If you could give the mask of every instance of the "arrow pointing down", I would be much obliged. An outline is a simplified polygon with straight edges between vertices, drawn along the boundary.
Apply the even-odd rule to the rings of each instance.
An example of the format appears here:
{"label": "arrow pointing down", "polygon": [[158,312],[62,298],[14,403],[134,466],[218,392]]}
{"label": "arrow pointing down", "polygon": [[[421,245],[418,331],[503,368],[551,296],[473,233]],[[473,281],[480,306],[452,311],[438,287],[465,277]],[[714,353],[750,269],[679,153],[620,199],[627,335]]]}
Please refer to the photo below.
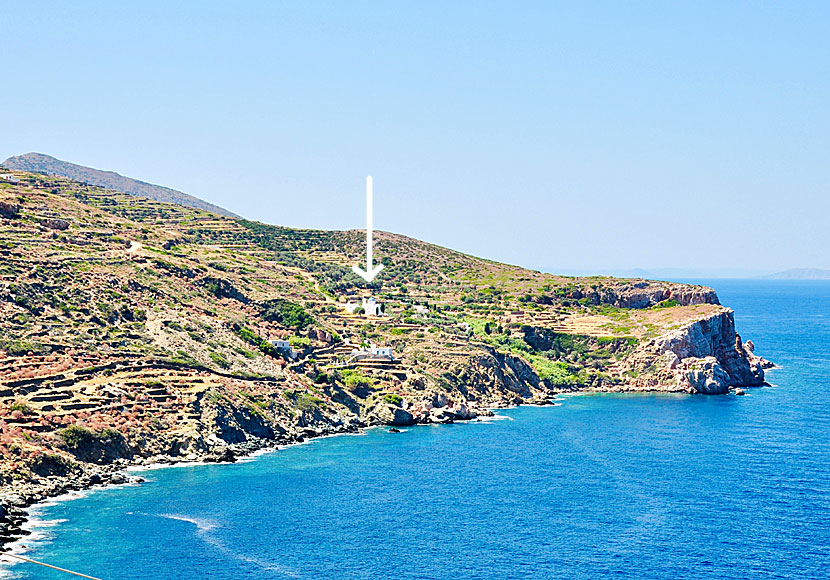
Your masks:
{"label": "arrow pointing down", "polygon": [[353,271],[367,282],[371,282],[383,268],[382,264],[373,267],[373,181],[371,176],[367,176],[367,182],[366,205],[366,271],[355,265],[352,266]]}

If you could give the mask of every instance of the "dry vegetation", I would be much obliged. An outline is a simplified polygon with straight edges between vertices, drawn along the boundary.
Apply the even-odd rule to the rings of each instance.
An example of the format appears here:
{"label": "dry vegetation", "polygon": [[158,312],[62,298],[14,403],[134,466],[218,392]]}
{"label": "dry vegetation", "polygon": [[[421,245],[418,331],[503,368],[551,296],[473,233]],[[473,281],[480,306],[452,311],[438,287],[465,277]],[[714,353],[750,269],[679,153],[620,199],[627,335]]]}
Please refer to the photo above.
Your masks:
{"label": "dry vegetation", "polygon": [[[362,259],[363,233],[301,230],[271,226],[119,193],[55,177],[15,172],[21,183],[0,182],[0,348],[0,451],[7,478],[19,476],[42,453],[72,456],[66,428],[84,429],[114,445],[115,432],[134,450],[174,454],[205,435],[196,423],[226,411],[235,416],[224,423],[243,430],[284,422],[300,429],[309,427],[320,414],[363,421],[369,409],[439,391],[452,398],[497,402],[498,383],[477,394],[467,392],[464,382],[479,371],[472,362],[483,356],[510,356],[528,365],[548,389],[571,389],[623,381],[613,369],[639,342],[721,309],[710,290],[668,283],[554,276],[472,257],[399,235],[377,233],[376,256],[387,266],[375,283],[367,285],[349,270]],[[344,302],[370,293],[385,303],[387,317],[369,319],[344,312]],[[396,361],[349,361],[350,344],[372,343],[395,347]],[[301,354],[298,361],[285,360],[264,339],[290,339]],[[416,313],[415,305],[427,305],[427,314]]]}

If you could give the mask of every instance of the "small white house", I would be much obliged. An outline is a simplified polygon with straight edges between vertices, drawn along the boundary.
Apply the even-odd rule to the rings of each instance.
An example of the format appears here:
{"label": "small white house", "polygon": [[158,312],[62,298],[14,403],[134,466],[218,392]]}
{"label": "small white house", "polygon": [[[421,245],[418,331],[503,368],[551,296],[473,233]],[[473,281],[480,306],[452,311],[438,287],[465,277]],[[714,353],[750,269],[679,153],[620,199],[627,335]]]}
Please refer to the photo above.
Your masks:
{"label": "small white house", "polygon": [[383,316],[383,307],[381,303],[378,303],[374,297],[362,298],[362,305],[366,316]]}
{"label": "small white house", "polygon": [[270,344],[277,350],[285,353],[292,359],[296,358],[296,354],[293,349],[289,341],[285,340],[269,340]]}
{"label": "small white house", "polygon": [[350,301],[343,306],[348,313],[353,314],[362,306],[365,316],[384,316],[383,307],[382,303],[377,302],[374,297],[367,298],[363,297],[360,304]]}
{"label": "small white house", "polygon": [[372,345],[369,351],[372,355],[393,358],[393,349],[390,347],[379,347]]}
{"label": "small white house", "polygon": [[415,313],[419,314],[424,315],[428,313],[428,307],[425,305],[414,305],[413,309]]}
{"label": "small white house", "polygon": [[394,358],[392,347],[379,347],[373,344],[368,349],[356,348],[352,350],[351,355],[357,359],[370,358],[385,358],[391,360]]}
{"label": "small white house", "polygon": [[0,174],[0,179],[7,181],[11,183],[20,183],[20,180],[14,176],[15,175],[8,173],[10,174]]}

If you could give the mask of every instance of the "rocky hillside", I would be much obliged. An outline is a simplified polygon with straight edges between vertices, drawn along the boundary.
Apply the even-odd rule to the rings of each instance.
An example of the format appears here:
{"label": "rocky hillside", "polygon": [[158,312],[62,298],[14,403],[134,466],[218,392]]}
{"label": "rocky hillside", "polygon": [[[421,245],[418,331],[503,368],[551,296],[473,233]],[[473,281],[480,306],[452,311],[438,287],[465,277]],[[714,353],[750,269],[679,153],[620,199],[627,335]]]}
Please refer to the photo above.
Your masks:
{"label": "rocky hillside", "polygon": [[29,153],[11,157],[2,163],[8,169],[65,177],[80,182],[103,187],[162,202],[176,204],[191,208],[203,210],[224,216],[237,217],[226,209],[173,189],[148,183],[123,176],[111,171],[103,171],[64,161],[39,153]]}
{"label": "rocky hillside", "polygon": [[[562,392],[641,390],[723,393],[738,387],[764,384],[764,363],[736,333],[732,314],[709,288],[656,281],[559,277],[477,258],[395,234],[377,233],[376,254],[386,267],[374,283],[367,285],[349,269],[362,258],[363,233],[290,229],[231,218],[180,205],[162,203],[55,176],[15,171],[13,180],[0,181],[0,481],[9,501],[0,523],[15,528],[14,506],[65,490],[110,481],[128,463],[203,459],[225,460],[258,447],[378,424],[398,425],[471,419],[499,406],[547,401]],[[367,316],[362,300],[372,295],[383,306],[383,316]],[[392,358],[369,354],[370,345],[393,348]]]}

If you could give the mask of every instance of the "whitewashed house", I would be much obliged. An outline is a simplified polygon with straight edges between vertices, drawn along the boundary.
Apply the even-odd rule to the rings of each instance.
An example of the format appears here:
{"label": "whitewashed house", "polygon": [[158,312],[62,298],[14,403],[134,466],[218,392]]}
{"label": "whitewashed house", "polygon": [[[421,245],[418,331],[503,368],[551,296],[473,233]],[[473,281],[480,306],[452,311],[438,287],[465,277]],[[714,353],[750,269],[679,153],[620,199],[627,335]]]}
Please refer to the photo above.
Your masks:
{"label": "whitewashed house", "polygon": [[419,305],[414,305],[413,308],[414,312],[418,314],[424,315],[428,313],[428,307],[429,306],[417,304]]}
{"label": "whitewashed house", "polygon": [[384,316],[383,307],[382,303],[376,301],[375,297],[368,297],[370,298],[363,297],[360,304],[350,301],[343,306],[347,313],[354,314],[362,306],[365,316]]}
{"label": "whitewashed house", "polygon": [[297,355],[294,351],[289,341],[285,340],[269,340],[270,344],[277,350],[283,352],[288,355],[291,359],[295,359]]}
{"label": "whitewashed house", "polygon": [[391,347],[379,347],[373,344],[372,343],[368,349],[358,348],[352,349],[351,356],[358,360],[369,358],[378,358],[392,360],[394,359],[393,350]]}
{"label": "whitewashed house", "polygon": [[15,175],[8,173],[10,174],[0,174],[0,179],[2,179],[8,182],[13,183],[20,183],[20,180],[14,176]]}
{"label": "whitewashed house", "polygon": [[372,355],[383,357],[393,358],[393,349],[390,347],[378,347],[372,344],[369,351]]}
{"label": "whitewashed house", "polygon": [[366,316],[384,316],[382,303],[377,302],[374,297],[362,298],[362,305]]}

